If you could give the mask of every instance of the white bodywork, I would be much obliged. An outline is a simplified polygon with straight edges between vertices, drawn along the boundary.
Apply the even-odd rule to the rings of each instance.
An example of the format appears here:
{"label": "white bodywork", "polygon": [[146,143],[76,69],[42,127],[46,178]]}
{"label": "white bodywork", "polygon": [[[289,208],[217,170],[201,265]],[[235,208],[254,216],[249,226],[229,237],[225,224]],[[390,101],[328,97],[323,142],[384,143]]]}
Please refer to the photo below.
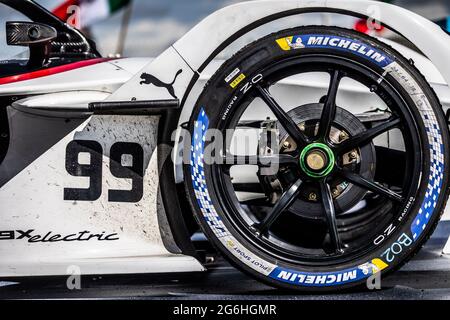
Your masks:
{"label": "white bodywork", "polygon": [[[155,273],[193,271],[202,271],[203,267],[192,257],[170,253],[164,246],[160,233],[157,212],[164,212],[161,202],[158,188],[159,182],[156,145],[158,119],[149,117],[95,116],[60,141],[3,187],[0,191],[0,201],[2,208],[1,230],[35,230],[29,235],[42,237],[31,243],[19,240],[13,241],[7,246],[0,246],[0,276],[60,275],[69,272],[68,266],[77,266],[82,274],[137,273]],[[64,188],[89,186],[89,179],[68,176],[64,163],[66,147],[71,140],[90,140],[100,142],[105,153],[103,157],[103,191],[99,200],[91,202],[75,201],[62,201]],[[144,165],[146,169],[144,177],[144,196],[138,203],[119,203],[109,202],[107,189],[122,190],[129,190],[131,186],[128,180],[115,178],[108,173],[109,159],[108,151],[116,141],[134,142],[147,147],[144,157]],[[51,242],[53,236],[79,235],[82,231],[90,231],[80,239],[87,239],[89,234],[101,234],[112,235],[109,241],[86,240],[70,242]],[[89,159],[84,159],[85,163],[89,163]]]}
{"label": "white bodywork", "polygon": [[[121,117],[93,116],[58,143],[0,189],[0,207],[3,214],[0,224],[0,230],[15,230],[34,229],[38,235],[50,231],[65,235],[88,230],[93,233],[115,234],[121,239],[107,242],[95,241],[33,244],[17,241],[8,246],[0,245],[0,276],[57,275],[66,274],[69,266],[78,266],[83,274],[169,272],[205,270],[195,258],[168,252],[161,237],[157,216],[164,208],[159,205],[158,190],[157,146],[156,141],[158,117]],[[0,86],[0,95],[27,93],[53,93],[47,95],[21,101],[23,106],[31,108],[44,104],[57,108],[63,106],[86,107],[91,98],[114,101],[173,99],[165,89],[152,86],[143,87],[140,83],[142,73],[148,73],[169,84],[178,71],[183,70],[174,85],[176,96],[184,102],[180,123],[186,121],[206,79],[216,70],[221,62],[212,62],[213,54],[217,54],[223,49],[222,45],[237,32],[255,23],[254,28],[263,23],[262,19],[276,15],[278,20],[284,15],[301,14],[304,8],[313,11],[344,10],[351,14],[369,16],[374,6],[378,7],[380,20],[414,43],[428,57],[431,62],[405,48],[403,53],[408,57],[413,58],[436,89],[445,107],[450,107],[450,97],[447,84],[450,80],[450,66],[447,62],[450,51],[450,39],[437,25],[409,11],[389,4],[360,0],[349,1],[335,0],[265,0],[241,3],[225,8],[209,16],[156,59],[127,59],[107,62],[73,71],[69,75],[61,74],[14,84]],[[62,188],[81,180],[67,175],[64,165],[65,146],[74,139],[99,141],[103,147],[104,189],[111,188],[125,189],[130,188],[129,181],[108,175],[109,151],[115,141],[136,142],[145,146],[145,159],[144,196],[140,202],[131,204],[109,203],[104,192],[101,198],[92,202],[62,202]],[[289,83],[281,83],[279,89],[289,91],[296,86],[309,86],[313,90],[321,86],[321,81],[305,83],[300,78]],[[67,98],[66,91],[71,91],[72,99]]]}

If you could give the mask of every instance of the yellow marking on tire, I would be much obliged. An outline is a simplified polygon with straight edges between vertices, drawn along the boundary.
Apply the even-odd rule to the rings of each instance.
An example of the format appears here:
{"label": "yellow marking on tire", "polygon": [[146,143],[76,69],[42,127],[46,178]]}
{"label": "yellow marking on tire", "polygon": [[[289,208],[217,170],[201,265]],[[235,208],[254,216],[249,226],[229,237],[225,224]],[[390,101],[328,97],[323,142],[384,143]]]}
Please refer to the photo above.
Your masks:
{"label": "yellow marking on tire", "polygon": [[292,43],[293,37],[294,36],[290,36],[290,37],[283,38],[276,40],[277,44],[279,45],[282,50],[286,51],[290,51],[291,49],[289,43]]}
{"label": "yellow marking on tire", "polygon": [[230,85],[233,89],[237,87],[246,77],[242,72]]}

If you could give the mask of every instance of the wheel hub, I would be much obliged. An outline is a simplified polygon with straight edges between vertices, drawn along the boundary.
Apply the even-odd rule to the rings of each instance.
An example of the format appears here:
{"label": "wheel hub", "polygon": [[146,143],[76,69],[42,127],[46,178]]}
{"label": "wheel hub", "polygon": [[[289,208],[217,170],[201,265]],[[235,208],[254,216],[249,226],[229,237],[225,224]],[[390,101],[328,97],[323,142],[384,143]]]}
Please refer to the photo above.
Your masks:
{"label": "wheel hub", "polygon": [[310,177],[315,178],[323,178],[330,174],[334,168],[335,162],[335,157],[332,151],[329,147],[324,144],[320,143],[313,143],[304,148],[300,155],[300,166],[303,171]]}
{"label": "wheel hub", "polygon": [[[303,185],[299,198],[290,206],[289,211],[299,216],[310,219],[323,219],[323,210],[320,195],[320,191],[315,180],[328,178],[338,215],[354,207],[366,194],[365,190],[351,185],[342,178],[331,176],[336,165],[358,173],[368,179],[373,179],[376,166],[375,150],[372,143],[353,151],[338,157],[335,157],[330,147],[322,143],[316,142],[309,145],[300,151],[299,164],[297,168],[282,170],[274,175],[261,177],[260,180],[269,196],[276,198],[281,187],[287,188],[301,176],[308,178]],[[333,144],[341,143],[350,137],[356,135],[365,130],[364,125],[352,114],[338,107],[334,125],[331,129],[330,139]],[[323,104],[309,104],[292,109],[288,114],[308,137],[315,137],[318,132],[318,124],[323,108]],[[297,149],[297,145],[289,136],[282,126],[280,126],[280,153],[292,153]],[[351,152],[355,153],[356,157],[351,156]]]}

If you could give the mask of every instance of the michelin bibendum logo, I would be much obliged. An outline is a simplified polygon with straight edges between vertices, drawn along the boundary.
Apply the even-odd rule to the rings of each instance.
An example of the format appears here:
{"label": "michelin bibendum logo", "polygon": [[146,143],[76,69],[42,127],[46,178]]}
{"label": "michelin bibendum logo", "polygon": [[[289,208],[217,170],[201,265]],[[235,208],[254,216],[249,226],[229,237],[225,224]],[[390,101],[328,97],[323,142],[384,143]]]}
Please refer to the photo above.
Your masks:
{"label": "michelin bibendum logo", "polygon": [[301,37],[297,36],[296,37],[292,36],[279,40],[285,40],[287,45],[290,49],[298,49],[305,48],[305,46]]}
{"label": "michelin bibendum logo", "polygon": [[385,67],[394,61],[384,53],[374,47],[356,40],[339,36],[319,35],[302,35],[300,36],[292,36],[278,39],[276,41],[282,50],[287,51],[306,48],[333,48],[342,51],[349,51],[374,62],[381,67]]}

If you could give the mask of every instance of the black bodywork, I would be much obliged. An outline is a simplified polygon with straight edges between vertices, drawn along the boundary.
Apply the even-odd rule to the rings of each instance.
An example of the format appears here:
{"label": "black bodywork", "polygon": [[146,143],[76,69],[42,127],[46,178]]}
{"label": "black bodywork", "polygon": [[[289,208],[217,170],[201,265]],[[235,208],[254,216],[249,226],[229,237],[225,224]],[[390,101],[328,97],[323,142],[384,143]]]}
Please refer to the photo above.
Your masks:
{"label": "black bodywork", "polygon": [[30,19],[33,22],[49,26],[57,30],[57,37],[50,44],[50,49],[46,53],[47,56],[42,59],[36,59],[36,56],[41,55],[41,46],[30,46],[30,60],[25,64],[21,61],[4,61],[0,70],[0,77],[30,72],[43,68],[47,68],[87,59],[96,58],[101,56],[96,49],[95,43],[84,35],[78,30],[65,23],[38,4],[30,0],[0,0],[1,3],[19,12]]}

